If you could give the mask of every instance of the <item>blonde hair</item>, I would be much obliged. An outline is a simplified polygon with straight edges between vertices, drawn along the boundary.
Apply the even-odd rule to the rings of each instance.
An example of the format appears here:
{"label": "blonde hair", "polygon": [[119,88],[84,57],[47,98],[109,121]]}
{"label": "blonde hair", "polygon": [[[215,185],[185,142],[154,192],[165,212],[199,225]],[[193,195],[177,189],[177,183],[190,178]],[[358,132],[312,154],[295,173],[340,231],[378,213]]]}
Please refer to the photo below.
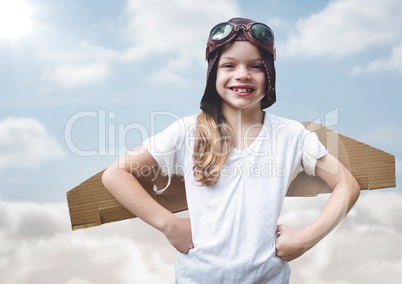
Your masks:
{"label": "blonde hair", "polygon": [[233,147],[233,133],[232,129],[226,120],[221,111],[220,105],[215,104],[209,107],[204,108],[203,112],[198,115],[196,129],[196,136],[194,144],[194,151],[193,155],[194,167],[193,166],[195,180],[205,186],[214,185],[218,180],[220,176],[222,168],[226,161],[230,152]]}

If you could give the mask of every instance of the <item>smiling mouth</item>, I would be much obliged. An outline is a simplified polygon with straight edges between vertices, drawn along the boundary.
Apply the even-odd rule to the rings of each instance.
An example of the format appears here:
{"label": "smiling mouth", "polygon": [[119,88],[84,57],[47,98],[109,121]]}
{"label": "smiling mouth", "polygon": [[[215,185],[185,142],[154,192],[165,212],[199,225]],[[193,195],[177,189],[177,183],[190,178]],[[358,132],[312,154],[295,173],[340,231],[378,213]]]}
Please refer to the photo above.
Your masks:
{"label": "smiling mouth", "polygon": [[239,93],[249,93],[254,91],[254,89],[252,88],[229,88],[233,91]]}

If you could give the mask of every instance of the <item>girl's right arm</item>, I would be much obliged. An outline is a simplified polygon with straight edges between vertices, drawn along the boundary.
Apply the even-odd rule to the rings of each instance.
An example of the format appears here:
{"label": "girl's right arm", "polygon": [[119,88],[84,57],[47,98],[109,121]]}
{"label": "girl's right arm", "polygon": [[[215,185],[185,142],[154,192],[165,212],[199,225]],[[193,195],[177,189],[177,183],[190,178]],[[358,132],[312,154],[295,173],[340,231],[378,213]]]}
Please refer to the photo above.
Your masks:
{"label": "girl's right arm", "polygon": [[102,181],[107,190],[127,209],[136,216],[163,233],[174,247],[181,253],[186,253],[193,247],[190,220],[187,218],[179,218],[158,203],[149,195],[138,181],[137,178],[143,173],[143,169],[150,169],[158,165],[152,155],[146,150],[144,146],[140,146],[120,158],[108,167],[103,174]]}

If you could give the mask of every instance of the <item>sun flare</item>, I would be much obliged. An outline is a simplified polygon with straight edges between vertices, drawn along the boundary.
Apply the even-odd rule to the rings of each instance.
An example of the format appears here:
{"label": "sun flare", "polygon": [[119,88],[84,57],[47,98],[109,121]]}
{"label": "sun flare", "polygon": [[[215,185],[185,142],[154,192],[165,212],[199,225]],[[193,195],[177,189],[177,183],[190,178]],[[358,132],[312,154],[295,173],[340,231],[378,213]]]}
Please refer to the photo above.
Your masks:
{"label": "sun flare", "polygon": [[0,0],[0,38],[17,38],[23,35],[28,34],[30,30],[32,25],[31,18],[32,10],[30,6],[23,0]]}

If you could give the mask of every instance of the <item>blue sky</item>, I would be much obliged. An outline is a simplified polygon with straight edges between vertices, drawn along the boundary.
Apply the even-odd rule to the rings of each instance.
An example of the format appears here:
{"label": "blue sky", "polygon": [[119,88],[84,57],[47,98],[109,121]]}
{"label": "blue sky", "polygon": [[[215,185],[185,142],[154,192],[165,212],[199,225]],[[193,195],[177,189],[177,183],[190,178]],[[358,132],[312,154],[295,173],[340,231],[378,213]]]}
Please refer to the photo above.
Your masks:
{"label": "blue sky", "polygon": [[[102,246],[113,247],[117,237],[107,230],[120,232],[128,247],[147,246],[148,237],[137,236],[136,243],[125,230],[130,221],[82,232],[69,232],[65,198],[65,192],[104,168],[126,150],[134,147],[149,135],[163,128],[176,118],[197,112],[205,81],[206,63],[204,59],[207,35],[212,26],[235,16],[248,17],[268,24],[275,31],[277,50],[277,102],[268,112],[302,121],[318,120],[355,139],[395,155],[397,163],[397,181],[401,176],[402,150],[398,143],[402,138],[402,97],[402,5],[399,0],[283,1],[242,1],[238,0],[188,1],[174,0],[128,1],[50,1],[38,0],[14,1],[22,4],[15,9],[6,5],[8,1],[0,0],[0,10],[6,11],[25,26],[21,31],[15,22],[0,21],[0,209],[7,217],[0,225],[0,238],[6,245],[0,246],[0,272],[21,260],[22,255],[31,256],[42,246],[50,251],[42,261],[48,264],[56,255],[64,255],[55,248],[62,239],[78,250],[77,236],[88,238],[93,245],[81,244],[85,255],[100,253]],[[402,212],[396,200],[402,201],[398,189],[387,189],[363,194],[356,209],[323,248],[295,262],[294,276],[298,283],[312,283],[313,275],[318,283],[336,283],[321,271],[334,262],[319,263],[318,259],[336,250],[335,245],[346,239],[346,228],[354,228],[354,237],[359,236],[363,229],[358,224],[374,227],[367,236],[377,233],[388,245],[396,245],[391,240],[402,235],[402,229],[395,225]],[[388,265],[363,283],[372,283],[381,272],[396,276],[391,263],[402,263],[401,255],[376,254],[361,247],[357,255],[366,255],[360,271],[371,271],[379,259]],[[68,269],[61,283],[111,283],[89,273],[74,277]],[[171,265],[174,255],[162,238],[150,229],[148,234],[171,257],[166,260],[157,253],[148,264],[152,267],[157,260]],[[321,204],[321,198],[300,201],[290,200],[283,213],[285,221],[297,223],[291,208],[303,208],[303,203]],[[367,274],[350,271],[338,263],[343,283],[355,283]],[[123,262],[128,272],[138,256],[114,255],[111,267]],[[23,279],[46,270],[32,269],[17,277],[8,272],[8,283],[25,283]],[[297,273],[297,267],[305,265],[309,260],[317,274]],[[131,283],[123,277],[116,279],[114,269],[105,279],[114,279],[115,283]],[[22,224],[42,222],[43,218],[52,218],[47,224],[22,228]],[[87,261],[88,270],[100,268],[99,263]],[[171,270],[161,269],[155,275],[171,275]],[[383,211],[370,217],[360,215],[371,211]],[[373,203],[374,196],[390,208]],[[20,243],[10,238],[21,232]],[[27,244],[25,252],[18,249],[21,243]],[[43,244],[43,240],[54,245],[53,249]],[[31,215],[23,208],[34,208]],[[366,238],[366,244],[378,241]],[[331,121],[324,120],[331,114]],[[57,269],[64,270],[61,263]],[[139,222],[131,221],[142,228]]]}

